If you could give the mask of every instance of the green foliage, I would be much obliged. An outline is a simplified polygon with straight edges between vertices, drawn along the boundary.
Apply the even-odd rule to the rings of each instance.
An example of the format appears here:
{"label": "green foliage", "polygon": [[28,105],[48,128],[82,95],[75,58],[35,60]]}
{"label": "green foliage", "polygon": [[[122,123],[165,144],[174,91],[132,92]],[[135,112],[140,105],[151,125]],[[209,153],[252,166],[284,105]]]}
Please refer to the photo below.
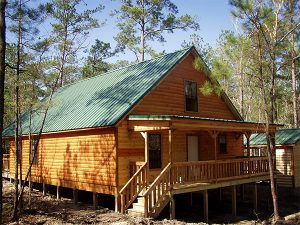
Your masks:
{"label": "green foliage", "polygon": [[53,0],[47,4],[47,10],[48,14],[55,23],[51,23],[53,30],[51,38],[54,45],[58,53],[55,58],[57,62],[58,73],[60,74],[60,84],[69,83],[80,78],[77,73],[74,77],[74,72],[76,71],[77,57],[77,52],[83,49],[83,44],[86,39],[86,37],[91,29],[99,27],[101,24],[92,16],[96,13],[100,12],[104,7],[100,5],[94,9],[90,10],[89,9],[79,12],[79,7],[85,2],[82,0]]}
{"label": "green foliage", "polygon": [[139,1],[125,0],[121,0],[121,6],[119,10],[115,10],[112,15],[116,15],[119,21],[117,25],[119,27],[120,31],[115,38],[118,43],[120,48],[124,50],[126,48],[135,53],[136,57],[142,61],[144,60],[144,53],[149,54],[154,50],[150,48],[149,41],[158,41],[162,42],[165,41],[163,34],[164,31],[173,33],[176,29],[184,30],[191,28],[197,30],[199,26],[194,17],[187,15],[177,16],[178,12],[177,6],[169,0],[143,0]]}
{"label": "green foliage", "polygon": [[95,44],[91,46],[89,53],[89,55],[86,60],[85,64],[82,70],[82,77],[84,78],[91,77],[107,72],[110,68],[111,70],[111,65],[108,63],[104,61],[106,59],[115,55],[117,51],[112,51],[109,43],[105,43],[97,39],[96,38]]}

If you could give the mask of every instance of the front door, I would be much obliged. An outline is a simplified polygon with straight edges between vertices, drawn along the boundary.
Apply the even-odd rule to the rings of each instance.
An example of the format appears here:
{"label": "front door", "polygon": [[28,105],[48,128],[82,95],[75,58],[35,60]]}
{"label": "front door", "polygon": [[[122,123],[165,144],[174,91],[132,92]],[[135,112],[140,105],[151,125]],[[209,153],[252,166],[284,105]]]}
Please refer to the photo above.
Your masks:
{"label": "front door", "polygon": [[198,136],[194,135],[189,135],[187,138],[188,145],[187,143],[188,151],[188,161],[198,161],[199,159],[199,151],[198,144],[199,146]]}

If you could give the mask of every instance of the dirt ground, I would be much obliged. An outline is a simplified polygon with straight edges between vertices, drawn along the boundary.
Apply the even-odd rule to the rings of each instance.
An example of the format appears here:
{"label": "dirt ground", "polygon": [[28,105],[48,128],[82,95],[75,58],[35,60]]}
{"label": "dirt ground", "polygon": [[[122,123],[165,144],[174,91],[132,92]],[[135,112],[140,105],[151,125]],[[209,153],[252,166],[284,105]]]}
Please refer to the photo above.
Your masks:
{"label": "dirt ground", "polygon": [[[85,203],[78,203],[76,206],[71,199],[63,198],[60,200],[56,200],[55,196],[50,194],[43,196],[41,191],[34,189],[32,192],[32,203],[30,208],[28,204],[28,188],[24,196],[24,209],[18,222],[10,222],[11,213],[12,209],[14,188],[12,184],[6,180],[4,182],[4,206],[4,224],[36,225],[83,224],[103,224],[122,225],[145,224],[151,224],[155,225],[166,224],[176,224],[180,225],[189,224],[204,224],[199,213],[197,205],[182,211],[182,208],[187,208],[185,200],[178,198],[179,206],[175,209],[180,213],[176,213],[177,220],[166,220],[168,212],[163,213],[161,217],[156,220],[134,217],[129,216],[116,213],[111,209],[99,206],[99,209],[93,211],[91,204]],[[268,209],[260,215],[249,215],[249,210],[242,211],[242,204],[237,218],[232,218],[228,210],[221,210],[221,216],[216,216],[221,209],[217,207],[228,209],[228,205],[215,204],[219,206],[212,207],[212,212],[210,216],[210,220],[214,224],[270,224],[267,219],[270,218],[270,212]],[[292,203],[293,199],[288,202],[283,214],[288,219],[277,224],[300,224],[300,214],[298,209]],[[294,215],[288,215],[291,211]],[[247,209],[248,205],[246,204],[244,208]],[[187,211],[189,213],[183,213],[183,211]]]}

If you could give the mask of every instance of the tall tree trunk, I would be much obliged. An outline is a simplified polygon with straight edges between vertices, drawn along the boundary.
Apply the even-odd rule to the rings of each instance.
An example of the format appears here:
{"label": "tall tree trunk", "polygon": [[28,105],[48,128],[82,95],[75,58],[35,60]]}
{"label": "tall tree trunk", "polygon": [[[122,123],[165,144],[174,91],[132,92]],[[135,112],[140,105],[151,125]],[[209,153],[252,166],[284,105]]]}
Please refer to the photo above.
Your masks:
{"label": "tall tree trunk", "polygon": [[68,36],[68,30],[67,17],[66,19],[67,15],[66,4],[67,4],[64,0],[64,33],[64,37],[62,45],[63,45],[62,48],[60,63],[59,74],[59,86],[62,87],[64,82],[65,76],[64,72],[65,72],[66,53],[66,52]]}
{"label": "tall tree trunk", "polygon": [[[21,59],[20,61],[21,41],[21,23],[22,18],[21,14],[22,0],[19,0],[18,17],[18,35],[17,54],[16,71],[16,75],[15,102],[16,100],[15,107],[15,121],[16,125],[15,130],[15,149],[16,153],[15,172],[15,190],[13,215],[12,219],[14,221],[18,219],[18,208],[19,204],[18,199],[19,194],[18,189],[18,181],[19,163],[21,161],[22,155],[21,157],[20,142],[20,130],[19,132],[20,126],[20,110],[19,94],[20,76],[20,67]],[[21,180],[19,182],[22,183]]]}
{"label": "tall tree trunk", "polygon": [[0,224],[2,224],[2,213],[3,197],[2,199],[3,191],[2,175],[3,161],[3,152],[2,135],[3,127],[4,107],[4,91],[5,71],[5,52],[6,48],[5,31],[6,31],[5,16],[6,0],[0,0],[0,172],[1,170],[0,179]]}
{"label": "tall tree trunk", "polygon": [[140,62],[143,62],[145,59],[145,16],[144,12],[145,14],[144,7],[145,9],[144,0],[141,0],[141,4],[143,9],[143,18],[141,22],[141,29],[140,46]]}
{"label": "tall tree trunk", "polygon": [[241,114],[242,118],[246,119],[245,118],[245,117],[244,100],[244,77],[243,66],[242,61],[243,63],[243,58],[242,53],[240,58],[239,65],[239,72],[240,78],[239,93],[240,109]]}

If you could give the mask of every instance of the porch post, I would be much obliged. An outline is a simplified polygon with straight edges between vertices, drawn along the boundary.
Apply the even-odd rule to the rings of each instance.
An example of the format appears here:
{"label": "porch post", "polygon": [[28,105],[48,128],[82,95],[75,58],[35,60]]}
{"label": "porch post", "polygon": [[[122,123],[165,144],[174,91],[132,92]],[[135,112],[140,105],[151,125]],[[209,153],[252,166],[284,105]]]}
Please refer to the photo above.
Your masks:
{"label": "porch post", "polygon": [[148,140],[148,132],[143,133],[146,135],[144,135],[145,145],[145,162],[147,163],[146,166],[146,185],[148,188],[149,184],[149,155]]}
{"label": "porch post", "polygon": [[175,219],[175,200],[172,193],[173,183],[173,173],[172,175],[173,159],[172,149],[173,141],[173,132],[175,131],[170,129],[168,132],[169,146],[169,160],[171,168],[170,171],[170,179],[169,177],[170,183],[170,219]]}
{"label": "porch post", "polygon": [[174,132],[173,130],[169,130],[168,134],[169,138],[168,136],[169,140],[169,161],[171,165],[170,176],[170,183],[172,185],[170,185],[172,189],[173,180],[172,171],[173,161],[172,146],[173,142],[172,144],[173,140],[173,132]]}
{"label": "porch post", "polygon": [[250,157],[250,140],[251,132],[247,132],[245,133],[247,144],[246,143],[247,147],[246,145],[247,148],[247,156]]}

